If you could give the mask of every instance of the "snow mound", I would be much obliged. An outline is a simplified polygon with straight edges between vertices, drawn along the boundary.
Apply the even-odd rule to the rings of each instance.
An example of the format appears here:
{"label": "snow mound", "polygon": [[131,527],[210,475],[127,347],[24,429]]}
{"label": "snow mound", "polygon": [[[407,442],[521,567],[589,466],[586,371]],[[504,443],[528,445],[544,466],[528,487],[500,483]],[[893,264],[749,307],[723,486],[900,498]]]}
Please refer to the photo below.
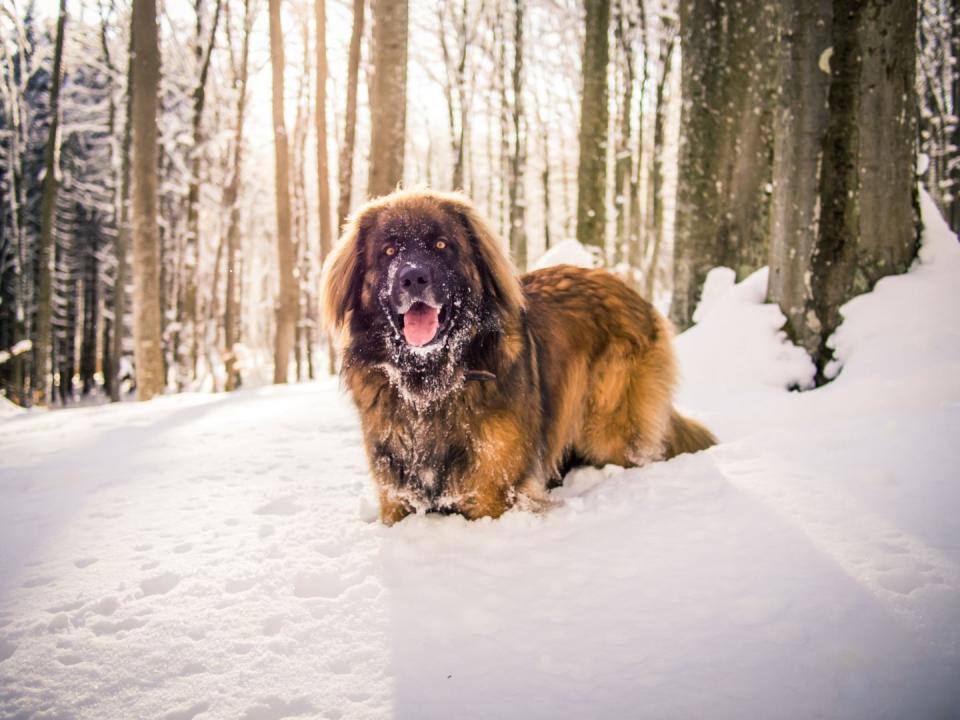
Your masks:
{"label": "snow mound", "polygon": [[843,366],[842,376],[852,375],[851,383],[895,377],[901,382],[913,376],[924,386],[923,377],[942,379],[954,385],[960,381],[960,325],[957,321],[957,313],[960,308],[960,244],[940,215],[933,201],[925,191],[921,191],[921,213],[924,229],[918,260],[907,274],[887,277],[879,281],[872,292],[856,297],[841,308],[844,321],[829,342],[835,353],[836,363],[828,369],[835,374]]}
{"label": "snow mound", "polygon": [[25,410],[1,395],[0,397],[0,418],[13,416],[23,412]]}
{"label": "snow mound", "polygon": [[588,248],[574,239],[568,239],[558,243],[544,253],[533,265],[530,269],[537,270],[557,265],[566,264],[586,268],[598,267],[598,251]]}
{"label": "snow mound", "polygon": [[684,403],[694,398],[704,398],[720,393],[726,396],[728,389],[735,388],[738,393],[811,386],[815,369],[806,352],[790,343],[782,331],[785,319],[778,306],[765,302],[768,273],[767,267],[757,271],[736,285],[733,270],[721,267],[713,269],[708,275],[704,287],[703,298],[694,315],[697,324],[679,336],[676,343],[681,363]]}

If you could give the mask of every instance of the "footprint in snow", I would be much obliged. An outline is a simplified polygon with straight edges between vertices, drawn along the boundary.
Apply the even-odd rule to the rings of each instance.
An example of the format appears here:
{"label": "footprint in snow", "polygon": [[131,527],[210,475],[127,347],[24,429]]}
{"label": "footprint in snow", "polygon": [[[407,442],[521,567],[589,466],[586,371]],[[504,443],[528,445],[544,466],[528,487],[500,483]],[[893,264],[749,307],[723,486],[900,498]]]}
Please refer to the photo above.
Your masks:
{"label": "footprint in snow", "polygon": [[173,552],[177,554],[182,554],[188,552],[193,548],[193,544],[188,542],[177,544],[173,549]]}
{"label": "footprint in snow", "polygon": [[149,622],[145,619],[131,617],[124,620],[114,622],[110,621],[102,621],[95,623],[90,627],[96,636],[115,635],[120,632],[134,630],[142,627]]}
{"label": "footprint in snow", "polygon": [[6,638],[0,638],[0,663],[4,662],[14,654],[17,648],[16,644]]}
{"label": "footprint in snow", "polygon": [[255,510],[254,513],[260,515],[292,515],[299,512],[303,509],[297,505],[293,496],[285,496],[271,501]]}
{"label": "footprint in snow", "polygon": [[74,560],[74,564],[77,568],[82,569],[90,566],[98,561],[98,559],[94,557],[82,557]]}
{"label": "footprint in snow", "polygon": [[202,701],[193,704],[188,707],[179,709],[173,710],[162,716],[162,720],[191,720],[196,716],[208,710],[210,706],[207,701]]}
{"label": "footprint in snow", "polygon": [[241,720],[280,720],[288,717],[311,714],[316,711],[306,698],[296,698],[288,702],[276,696],[269,696],[258,700],[258,704],[248,708]]}
{"label": "footprint in snow", "polygon": [[332,572],[326,571],[318,572],[303,572],[297,575],[294,582],[294,594],[301,598],[335,598],[342,594],[348,586],[340,576]]}
{"label": "footprint in snow", "polygon": [[174,588],[181,580],[180,576],[171,572],[167,572],[160,575],[140,581],[140,586],[144,596],[159,595],[165,594]]}
{"label": "footprint in snow", "polygon": [[56,579],[54,576],[46,575],[42,575],[31,578],[25,581],[21,586],[25,588],[32,588],[47,585],[51,583]]}

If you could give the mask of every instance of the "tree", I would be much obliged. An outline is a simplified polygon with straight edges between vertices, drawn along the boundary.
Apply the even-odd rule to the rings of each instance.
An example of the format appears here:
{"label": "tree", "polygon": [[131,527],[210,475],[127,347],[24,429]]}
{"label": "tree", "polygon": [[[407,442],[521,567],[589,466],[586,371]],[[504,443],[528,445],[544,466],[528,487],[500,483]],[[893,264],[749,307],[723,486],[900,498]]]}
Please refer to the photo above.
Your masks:
{"label": "tree", "polygon": [[294,250],[291,235],[291,212],[288,145],[284,114],[284,42],[280,14],[280,0],[269,0],[270,51],[272,74],[272,96],[275,168],[275,192],[279,283],[279,294],[276,313],[276,332],[274,354],[274,383],[286,383],[289,362],[295,339],[298,295],[296,280],[294,276]]}
{"label": "tree", "polygon": [[159,242],[157,222],[157,98],[160,75],[160,59],[155,0],[134,0],[131,22],[133,56],[132,89],[132,178],[134,317],[134,335],[138,400],[147,400],[162,392],[165,385],[161,350],[160,323]]}
{"label": "tree", "polygon": [[232,160],[229,181],[224,193],[223,204],[228,216],[227,237],[227,270],[224,307],[225,389],[230,392],[240,385],[240,376],[236,369],[236,345],[238,337],[238,280],[240,276],[238,259],[240,224],[239,192],[243,165],[243,134],[246,110],[250,38],[255,14],[251,9],[251,0],[244,0],[244,20],[239,63],[231,67],[235,87],[237,92],[232,150]]}
{"label": "tree", "polygon": [[512,134],[513,146],[509,161],[510,245],[517,268],[522,272],[526,270],[527,262],[527,241],[525,229],[525,213],[524,176],[526,160],[526,133],[523,103],[523,29],[524,7],[523,0],[514,0],[514,59],[511,75],[513,92],[512,121]]}
{"label": "tree", "polygon": [[[810,352],[818,368],[818,383],[829,378],[832,353],[826,342],[841,321],[840,307],[853,296],[869,291],[881,277],[907,271],[919,247],[919,208],[915,181],[916,105],[916,2],[834,0],[828,16],[824,4],[817,7],[825,15],[805,21],[829,26],[832,52],[821,64],[829,63],[828,103],[824,122],[817,193],[820,213],[808,258],[802,247],[794,256],[779,246],[771,258],[771,273],[792,276],[792,282],[781,282],[772,294],[787,314],[789,333]],[[806,99],[800,94],[785,100],[796,114]],[[784,58],[788,73],[795,69],[792,55]],[[777,237],[780,244],[791,243],[791,236]]]}
{"label": "tree", "polygon": [[585,38],[582,63],[583,87],[581,100],[580,150],[578,176],[577,239],[583,244],[603,249],[605,245],[606,209],[608,104],[607,95],[608,35],[610,8],[610,0],[586,0]]}
{"label": "tree", "polygon": [[408,24],[408,0],[372,0],[371,7],[373,19],[373,75],[370,87],[371,137],[368,195],[372,197],[389,194],[403,179],[405,134]]}
{"label": "tree", "polygon": [[344,136],[340,151],[338,175],[339,181],[339,194],[337,210],[337,234],[345,224],[350,209],[352,185],[352,176],[356,123],[357,94],[359,67],[364,21],[365,0],[353,0],[353,25],[348,54],[347,71],[346,104],[344,116]]}
{"label": "tree", "polygon": [[45,405],[48,398],[48,384],[51,337],[52,299],[51,294],[55,215],[58,188],[60,131],[59,102],[62,73],[64,36],[66,17],[66,0],[60,0],[50,93],[50,121],[44,161],[45,171],[42,187],[41,212],[41,232],[38,259],[37,323],[33,348],[34,352],[33,381],[34,403]]}
{"label": "tree", "polygon": [[[320,263],[328,256],[332,246],[331,215],[329,184],[329,167],[327,145],[326,100],[327,68],[325,6],[324,0],[315,0],[316,64],[316,84],[315,117],[317,158],[318,207],[320,242]],[[336,371],[335,355],[332,340],[328,338],[327,346],[328,362],[328,370],[331,375]]]}
{"label": "tree", "polygon": [[773,77],[770,71],[774,34],[773,7],[764,0],[681,0],[682,107],[680,156],[674,255],[674,289],[670,317],[681,330],[690,324],[707,271],[719,265],[732,267],[740,278],[765,264],[767,252],[769,186],[771,174]]}

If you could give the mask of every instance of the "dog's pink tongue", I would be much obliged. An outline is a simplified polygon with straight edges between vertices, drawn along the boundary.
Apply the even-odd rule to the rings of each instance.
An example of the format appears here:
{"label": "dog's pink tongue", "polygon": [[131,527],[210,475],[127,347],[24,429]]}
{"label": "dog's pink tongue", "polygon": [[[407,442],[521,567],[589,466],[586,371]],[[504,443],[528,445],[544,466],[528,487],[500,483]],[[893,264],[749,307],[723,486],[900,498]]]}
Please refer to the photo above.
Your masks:
{"label": "dog's pink tongue", "polygon": [[408,343],[415,346],[423,346],[430,342],[435,336],[439,325],[438,318],[439,310],[422,303],[417,303],[403,315],[403,327],[404,335]]}

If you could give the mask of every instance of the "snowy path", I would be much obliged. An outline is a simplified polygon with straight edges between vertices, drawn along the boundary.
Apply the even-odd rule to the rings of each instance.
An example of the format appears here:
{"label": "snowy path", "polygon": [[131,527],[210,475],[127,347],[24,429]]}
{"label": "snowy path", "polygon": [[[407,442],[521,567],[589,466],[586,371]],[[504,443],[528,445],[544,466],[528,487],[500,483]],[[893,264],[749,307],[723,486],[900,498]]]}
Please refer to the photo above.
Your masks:
{"label": "snowy path", "polygon": [[0,718],[246,718],[634,718],[653,719],[960,718],[960,330],[960,245],[934,222],[925,198],[929,234],[917,268],[849,304],[836,342],[844,373],[831,385],[805,394],[783,389],[810,378],[809,361],[778,337],[779,310],[762,304],[766,282],[762,271],[735,286],[722,272],[712,275],[697,325],[677,340],[685,377],[679,401],[715,429],[723,442],[709,451],[638,469],[577,470],[557,492],[558,506],[541,516],[512,511],[497,521],[415,516],[387,530],[375,522],[356,415],[333,381],[218,396],[187,395],[138,404],[20,414],[0,405]]}

